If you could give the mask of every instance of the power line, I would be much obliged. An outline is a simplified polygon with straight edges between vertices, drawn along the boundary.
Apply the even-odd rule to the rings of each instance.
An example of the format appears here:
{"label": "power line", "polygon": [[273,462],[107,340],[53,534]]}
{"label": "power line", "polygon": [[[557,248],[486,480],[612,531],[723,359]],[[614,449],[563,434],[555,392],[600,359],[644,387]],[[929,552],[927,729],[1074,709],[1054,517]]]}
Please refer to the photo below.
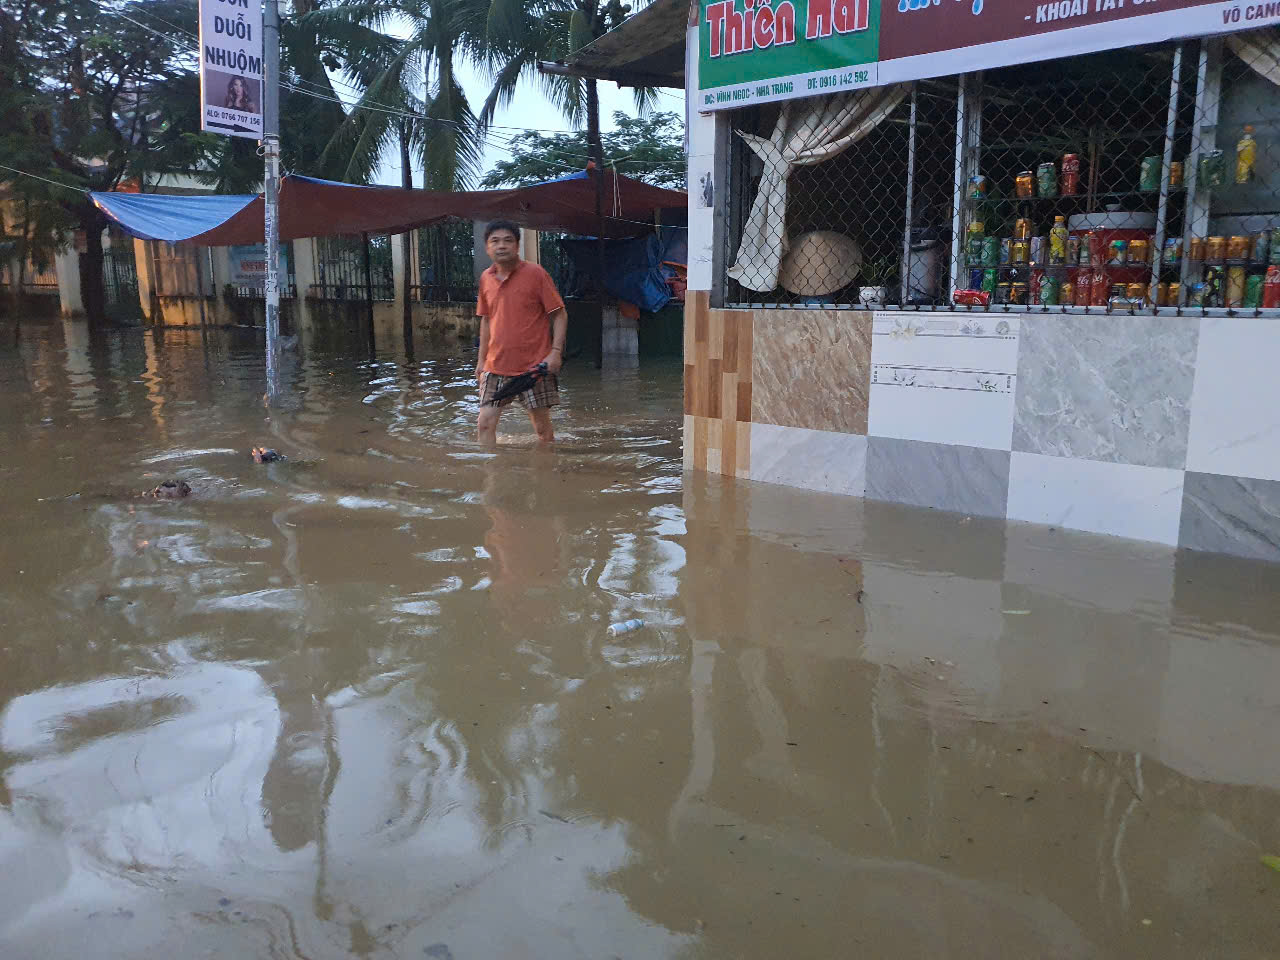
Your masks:
{"label": "power line", "polygon": [[66,183],[53,180],[25,171],[2,164],[0,164],[0,168],[15,173],[53,185],[62,187],[69,190],[80,193],[88,194],[90,191],[85,188],[74,186]]}

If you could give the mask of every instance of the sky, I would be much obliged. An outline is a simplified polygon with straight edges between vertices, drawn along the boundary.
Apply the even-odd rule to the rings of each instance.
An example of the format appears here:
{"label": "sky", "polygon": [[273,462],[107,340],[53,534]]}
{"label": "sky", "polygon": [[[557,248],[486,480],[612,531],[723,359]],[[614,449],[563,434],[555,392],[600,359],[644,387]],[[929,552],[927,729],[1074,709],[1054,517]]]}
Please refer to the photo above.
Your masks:
{"label": "sky", "polygon": [[[526,79],[520,84],[512,101],[506,108],[498,111],[494,121],[495,127],[515,127],[557,131],[570,130],[571,126],[554,105],[545,97],[536,81]],[[600,81],[598,85],[602,126],[605,132],[614,128],[613,115],[616,110],[633,117],[637,114],[631,89]],[[455,68],[471,105],[476,108],[484,101],[491,87],[486,77],[469,64],[458,62]],[[401,184],[400,157],[395,151],[386,157],[376,176],[376,182],[394,185]],[[659,95],[657,109],[683,115],[684,93],[667,89]],[[487,145],[482,170],[487,171],[509,154],[502,142],[491,142]],[[416,164],[414,170],[415,185],[421,185],[421,168]],[[500,130],[503,140],[515,130]]]}

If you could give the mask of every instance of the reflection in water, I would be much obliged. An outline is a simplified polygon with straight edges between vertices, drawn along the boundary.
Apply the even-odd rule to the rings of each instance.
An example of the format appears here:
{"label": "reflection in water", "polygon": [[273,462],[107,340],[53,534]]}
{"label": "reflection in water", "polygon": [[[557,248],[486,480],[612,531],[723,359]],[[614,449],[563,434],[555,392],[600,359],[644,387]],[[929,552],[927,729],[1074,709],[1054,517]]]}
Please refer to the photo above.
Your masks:
{"label": "reflection in water", "polygon": [[[1270,744],[1280,710],[1280,573],[1267,567],[1163,549],[680,474],[678,364],[602,379],[587,369],[566,372],[557,450],[537,450],[522,423],[492,454],[474,446],[471,358],[422,353],[407,362],[345,343],[322,344],[286,370],[292,404],[264,411],[259,344],[248,334],[193,330],[95,332],[70,324],[8,326],[0,340],[0,493],[6,524],[0,583],[0,955],[306,957],[1274,956],[1276,880],[1258,858],[1280,850],[1280,760]],[[141,501],[135,493],[173,475],[194,487],[187,502]],[[289,459],[255,466],[246,451],[264,441]],[[634,615],[650,626],[611,640],[606,624]]]}

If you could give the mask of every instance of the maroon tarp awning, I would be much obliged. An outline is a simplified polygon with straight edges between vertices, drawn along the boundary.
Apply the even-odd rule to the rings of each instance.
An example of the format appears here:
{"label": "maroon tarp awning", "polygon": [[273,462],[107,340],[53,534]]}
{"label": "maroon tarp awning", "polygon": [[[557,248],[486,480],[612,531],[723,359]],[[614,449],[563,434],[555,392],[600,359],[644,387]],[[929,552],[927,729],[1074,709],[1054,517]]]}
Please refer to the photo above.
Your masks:
{"label": "maroon tarp awning", "polygon": [[[530,229],[596,236],[595,189],[591,171],[584,171],[556,180],[527,187],[501,190],[456,192],[416,190],[382,186],[359,186],[290,175],[283,179],[280,196],[280,236],[283,241],[325,235],[396,234],[451,218],[474,220],[509,219]],[[687,194],[605,171],[605,237],[634,236],[655,222],[655,210],[685,208]],[[260,197],[217,227],[190,238],[192,244],[212,246],[261,243],[263,236],[263,203]]]}

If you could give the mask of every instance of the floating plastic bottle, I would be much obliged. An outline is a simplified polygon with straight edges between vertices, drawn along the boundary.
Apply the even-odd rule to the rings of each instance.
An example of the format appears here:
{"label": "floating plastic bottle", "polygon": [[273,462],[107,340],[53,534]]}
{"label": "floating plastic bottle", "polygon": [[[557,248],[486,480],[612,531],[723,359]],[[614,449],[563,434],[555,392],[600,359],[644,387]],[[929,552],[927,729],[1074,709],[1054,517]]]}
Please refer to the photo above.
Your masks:
{"label": "floating plastic bottle", "polygon": [[642,619],[631,619],[626,621],[615,623],[609,626],[607,631],[610,637],[615,637],[635,631],[645,626],[645,621]]}

